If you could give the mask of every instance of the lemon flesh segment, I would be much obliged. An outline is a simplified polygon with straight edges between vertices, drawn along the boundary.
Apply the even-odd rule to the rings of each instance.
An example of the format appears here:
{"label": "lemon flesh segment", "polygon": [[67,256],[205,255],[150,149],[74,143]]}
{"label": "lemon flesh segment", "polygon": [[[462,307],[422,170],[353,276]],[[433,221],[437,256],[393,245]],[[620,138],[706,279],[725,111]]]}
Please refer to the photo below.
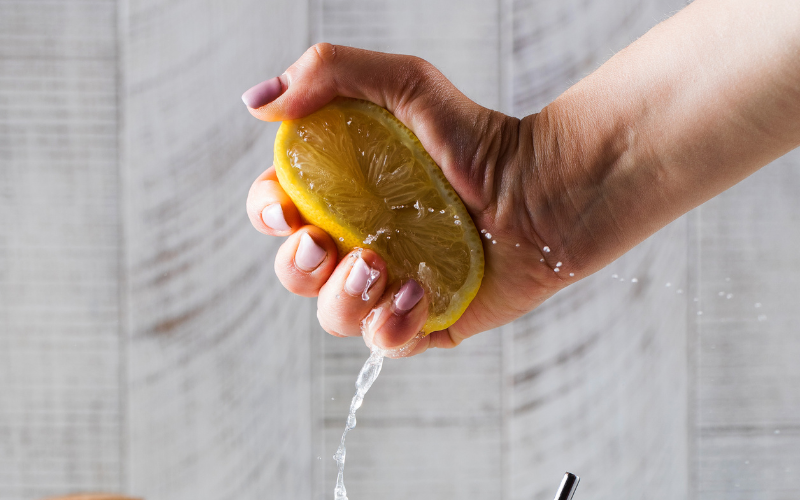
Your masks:
{"label": "lemon flesh segment", "polygon": [[282,122],[275,144],[275,166],[280,183],[306,220],[328,232],[336,241],[341,256],[357,247],[374,249],[386,262],[390,280],[414,279],[423,286],[429,299],[429,316],[423,330],[425,334],[446,328],[457,320],[477,293],[483,275],[484,259],[480,236],[462,202],[414,134],[385,109],[365,101],[340,98],[306,118]]}

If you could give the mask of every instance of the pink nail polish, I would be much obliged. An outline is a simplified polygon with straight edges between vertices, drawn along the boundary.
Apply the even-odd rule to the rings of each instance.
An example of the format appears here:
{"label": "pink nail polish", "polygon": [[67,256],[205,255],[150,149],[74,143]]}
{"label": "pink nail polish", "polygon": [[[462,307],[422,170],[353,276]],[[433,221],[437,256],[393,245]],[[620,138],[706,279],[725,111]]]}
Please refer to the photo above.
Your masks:
{"label": "pink nail polish", "polygon": [[265,225],[274,230],[282,232],[290,230],[291,228],[287,223],[284,216],[281,205],[279,203],[275,203],[264,208],[261,215]]}
{"label": "pink nail polish", "polygon": [[380,276],[380,270],[370,268],[368,264],[359,256],[356,260],[349,274],[344,287],[347,292],[352,295],[360,295],[363,301],[369,300],[369,296],[368,292],[371,287]]}
{"label": "pink nail polish", "polygon": [[308,233],[304,233],[301,237],[300,242],[295,257],[295,265],[300,269],[308,272],[312,271],[318,267],[326,257],[326,253],[324,249],[315,243]]}
{"label": "pink nail polish", "polygon": [[423,288],[414,280],[408,280],[400,289],[394,297],[393,302],[395,310],[401,313],[407,312],[410,310],[420,301],[424,294]]}
{"label": "pink nail polish", "polygon": [[283,83],[280,77],[275,77],[258,84],[246,91],[242,96],[242,100],[249,108],[256,109],[261,107],[273,101],[283,93]]}

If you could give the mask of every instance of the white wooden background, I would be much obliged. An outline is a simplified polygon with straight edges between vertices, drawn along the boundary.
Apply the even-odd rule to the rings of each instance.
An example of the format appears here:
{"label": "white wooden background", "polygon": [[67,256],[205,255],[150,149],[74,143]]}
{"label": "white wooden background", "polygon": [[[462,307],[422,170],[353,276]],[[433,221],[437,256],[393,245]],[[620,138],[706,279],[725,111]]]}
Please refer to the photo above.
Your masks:
{"label": "white wooden background", "polygon": [[[281,72],[315,40],[427,57],[477,102],[520,116],[533,112],[682,5],[682,0],[234,0],[0,0],[0,500],[27,500],[79,491],[120,491],[153,500],[330,498],[334,475],[333,456],[358,368],[368,354],[360,341],[329,338],[316,326],[314,301],[290,297],[275,280],[271,263],[279,242],[256,234],[243,214],[249,182],[270,164],[275,127],[251,119],[238,98],[245,88]],[[550,499],[565,469],[583,476],[576,499],[795,499],[800,497],[800,287],[800,152],[795,151],[671,225],[604,270],[561,293],[520,321],[466,342],[459,348],[388,363],[361,410],[358,429],[350,434],[346,476],[350,498],[507,500]]]}

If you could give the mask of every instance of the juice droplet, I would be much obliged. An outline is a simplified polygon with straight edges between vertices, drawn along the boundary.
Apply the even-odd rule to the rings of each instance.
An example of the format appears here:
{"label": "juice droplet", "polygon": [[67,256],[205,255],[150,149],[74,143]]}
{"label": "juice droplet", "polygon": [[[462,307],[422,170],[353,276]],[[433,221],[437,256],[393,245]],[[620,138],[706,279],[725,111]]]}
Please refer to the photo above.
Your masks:
{"label": "juice droplet", "polygon": [[369,296],[368,292],[371,287],[374,283],[380,276],[380,271],[373,268],[369,268],[369,275],[362,294],[362,301],[369,301]]}
{"label": "juice droplet", "polygon": [[549,246],[544,246],[543,248],[543,252],[545,253],[549,253],[550,251],[550,250]]}
{"label": "juice droplet", "polygon": [[570,278],[571,277],[574,277],[574,273],[569,273]]}
{"label": "juice droplet", "polygon": [[632,278],[631,281],[632,283],[636,283],[638,282],[638,278]]}

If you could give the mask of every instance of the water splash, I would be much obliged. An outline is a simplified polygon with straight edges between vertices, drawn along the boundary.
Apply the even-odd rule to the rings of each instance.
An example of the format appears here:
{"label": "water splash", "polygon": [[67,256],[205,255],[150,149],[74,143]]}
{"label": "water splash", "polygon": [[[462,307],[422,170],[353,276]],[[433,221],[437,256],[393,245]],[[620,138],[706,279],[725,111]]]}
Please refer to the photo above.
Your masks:
{"label": "water splash", "polygon": [[369,294],[368,292],[371,287],[380,276],[380,272],[376,269],[369,267],[369,275],[366,282],[364,289],[361,296],[363,301],[369,301]]}
{"label": "water splash", "polygon": [[373,348],[369,357],[361,369],[359,373],[355,384],[356,388],[356,393],[351,401],[350,409],[347,419],[345,429],[342,435],[340,443],[336,453],[333,458],[337,462],[338,470],[336,484],[334,491],[334,496],[335,500],[348,500],[343,475],[346,457],[346,447],[345,442],[347,433],[356,427],[357,422],[356,417],[356,411],[362,406],[364,397],[377,378],[381,370],[385,352],[377,348]]}
{"label": "water splash", "polygon": [[[348,432],[357,426],[356,412],[362,405],[366,394],[380,374],[385,356],[396,357],[401,357],[407,354],[418,345],[419,341],[425,336],[424,332],[419,332],[414,338],[404,345],[396,349],[386,350],[371,346],[370,356],[360,370],[355,384],[356,392],[352,399],[349,412],[339,446],[333,458],[337,463],[338,468],[336,484],[334,490],[334,500],[348,500],[343,475],[346,457],[346,437]],[[381,313],[374,309],[362,322],[361,326],[363,335],[367,337],[367,331],[375,318]]]}

